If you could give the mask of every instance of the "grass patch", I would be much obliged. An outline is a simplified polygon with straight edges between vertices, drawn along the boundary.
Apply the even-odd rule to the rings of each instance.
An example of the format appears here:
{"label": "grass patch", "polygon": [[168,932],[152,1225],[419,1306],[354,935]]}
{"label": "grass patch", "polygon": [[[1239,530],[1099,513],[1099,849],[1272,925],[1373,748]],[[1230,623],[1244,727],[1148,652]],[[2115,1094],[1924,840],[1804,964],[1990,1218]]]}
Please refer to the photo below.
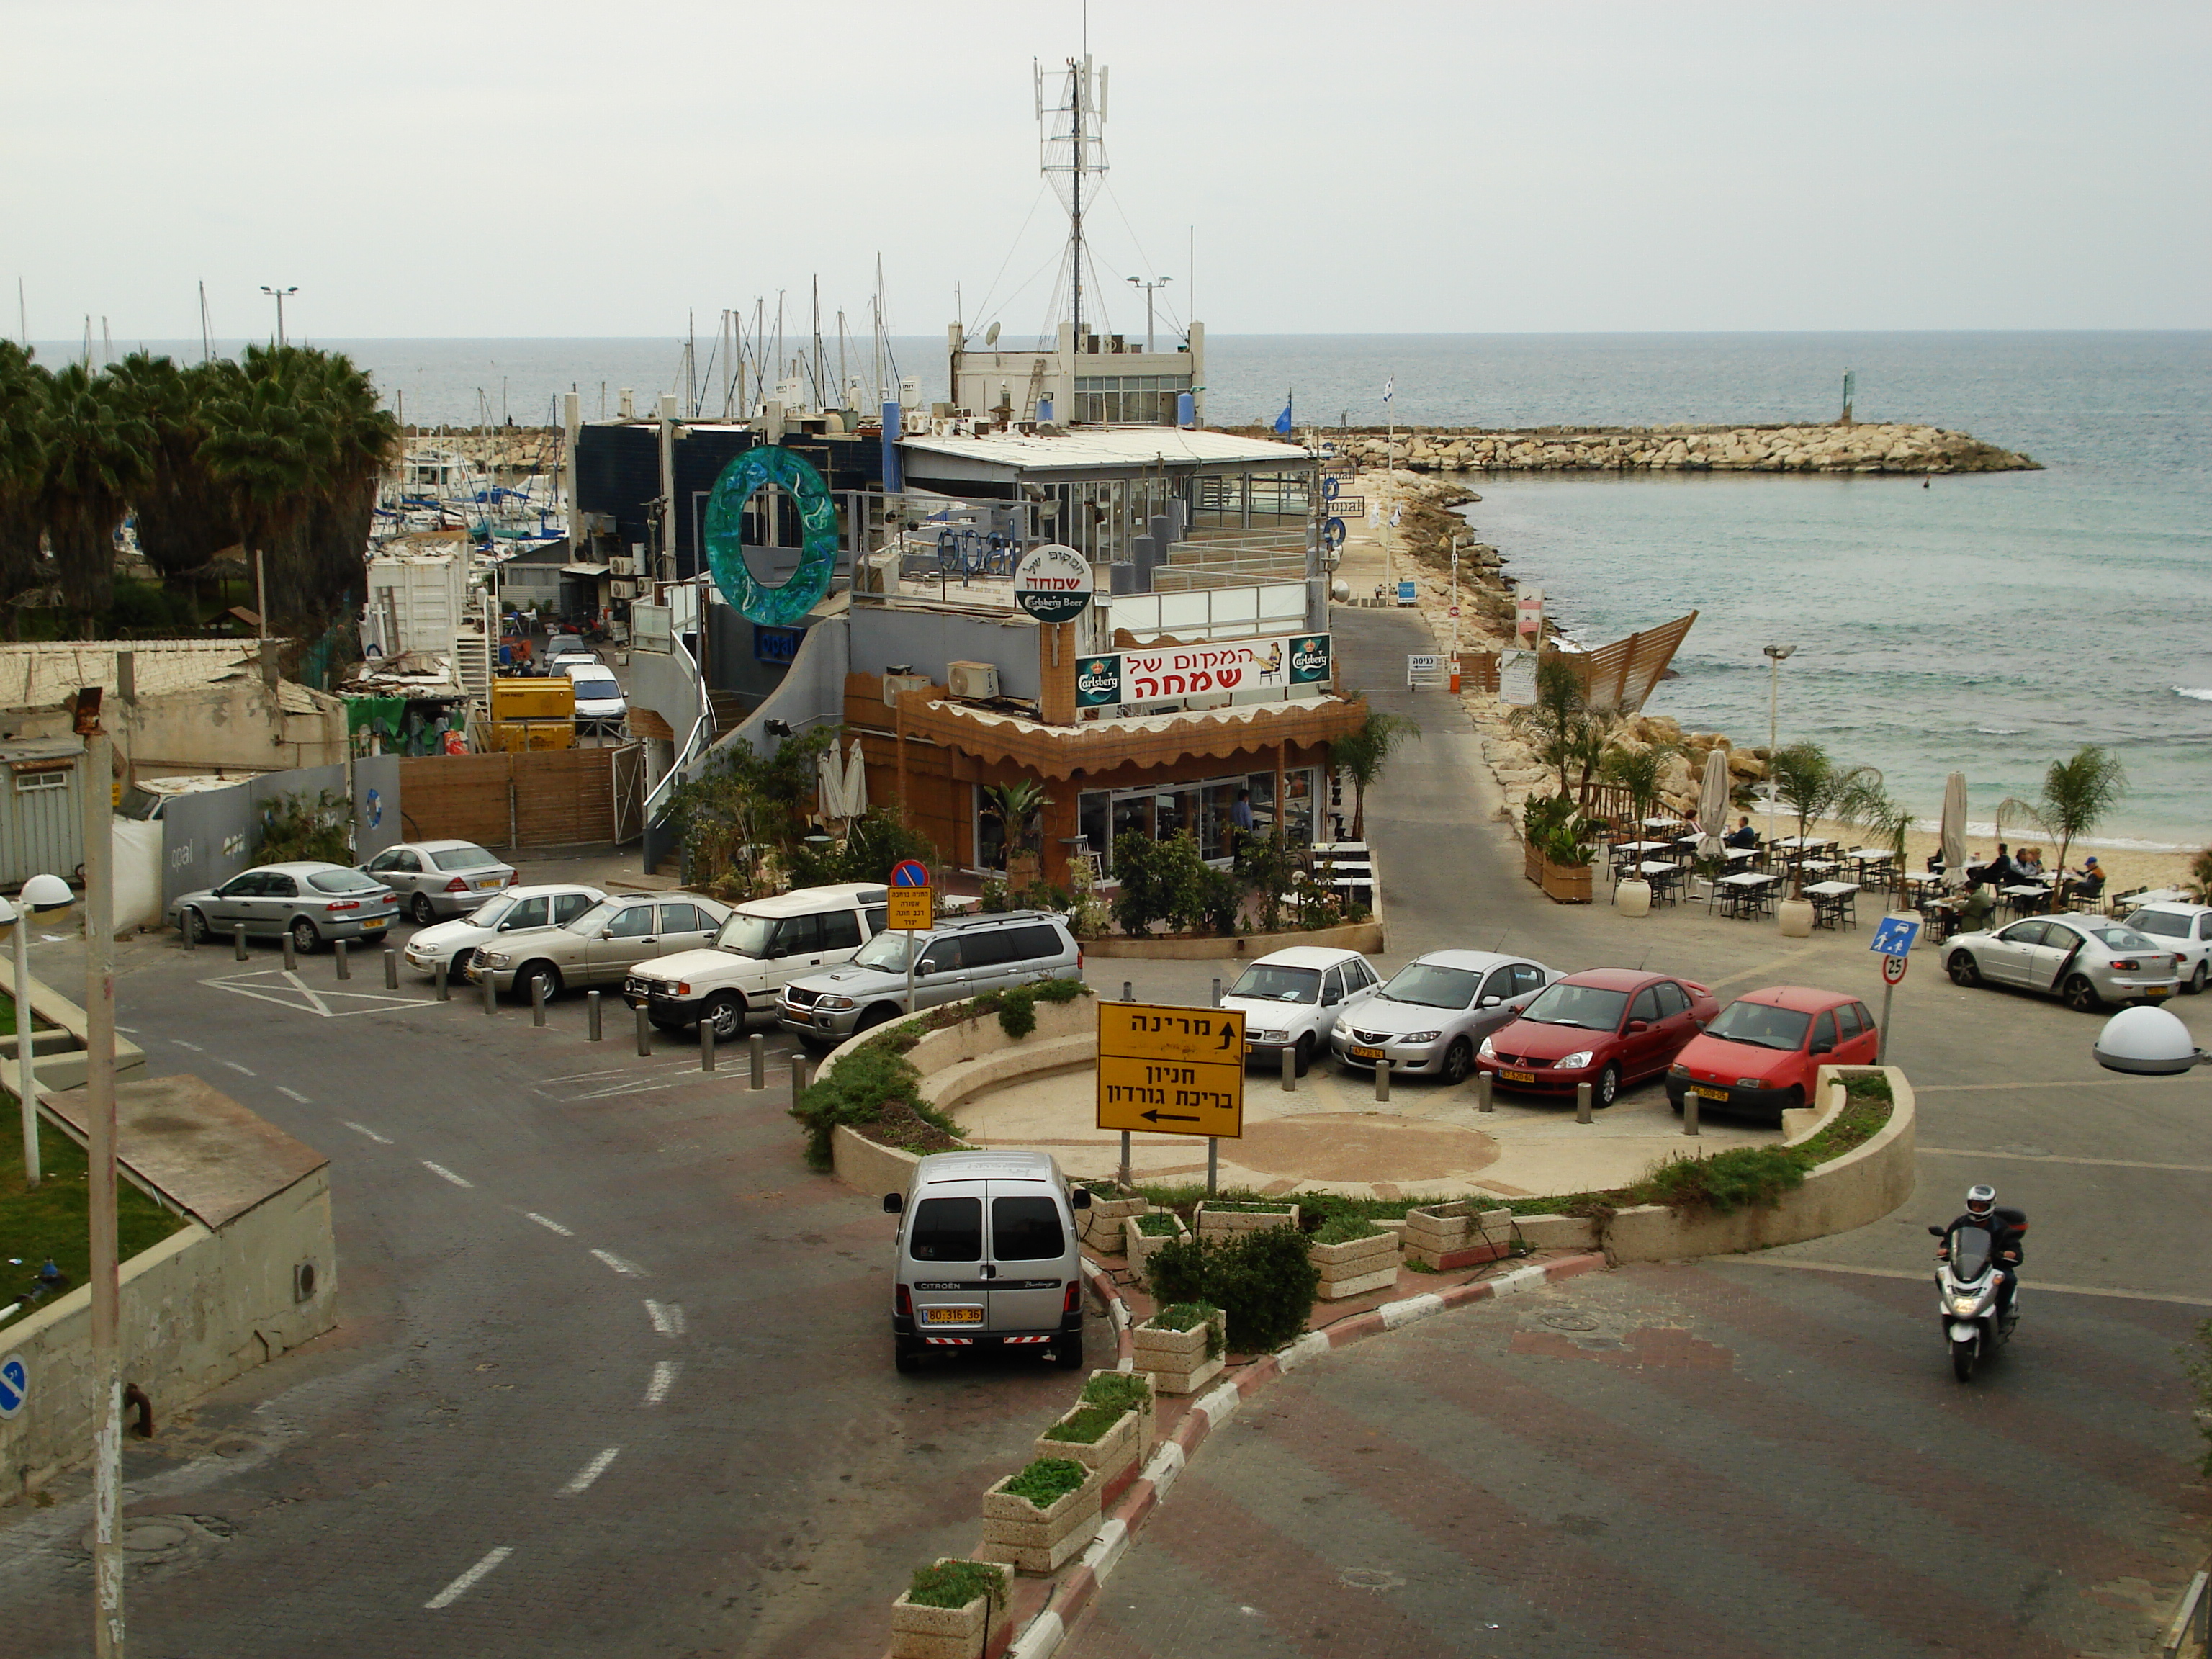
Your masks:
{"label": "grass patch", "polygon": [[1009,1495],[1023,1498],[1040,1510],[1048,1510],[1052,1504],[1080,1487],[1089,1474],[1084,1465],[1072,1460],[1039,1458],[1005,1481],[999,1490]]}
{"label": "grass patch", "polygon": [[1198,1328],[1219,1310],[1212,1304],[1200,1302],[1170,1304],[1156,1310],[1148,1322],[1155,1328],[1179,1332],[1187,1332]]}
{"label": "grass patch", "polygon": [[1007,1599],[1006,1568],[994,1565],[969,1560],[945,1560],[915,1571],[907,1592],[908,1601],[917,1605],[951,1609],[963,1608],[979,1597],[988,1598],[994,1606],[1003,1606]]}
{"label": "grass patch", "polygon": [[1159,1212],[1133,1218],[1140,1234],[1146,1237],[1179,1237],[1183,1229],[1179,1217],[1171,1212]]}
{"label": "grass patch", "polygon": [[[35,1190],[25,1188],[21,1131],[11,1100],[3,1132],[0,1132],[0,1305],[4,1305],[31,1284],[41,1264],[50,1259],[68,1276],[68,1289],[84,1284],[89,1271],[88,1194],[87,1156],[65,1134],[42,1120],[39,1127],[42,1182]],[[118,1181],[118,1250],[125,1261],[185,1227],[185,1218],[165,1210],[126,1181]],[[9,1265],[12,1258],[21,1258],[21,1267]]]}
{"label": "grass patch", "polygon": [[1311,1242],[1317,1244],[1330,1245],[1345,1243],[1382,1235],[1386,1230],[1370,1218],[1346,1215],[1332,1218],[1313,1234]]}
{"label": "grass patch", "polygon": [[1153,1396],[1148,1376],[1142,1372],[1103,1372],[1091,1378],[1083,1389],[1080,1398],[1085,1404],[1109,1407],[1117,1413],[1133,1410],[1142,1412],[1151,1406]]}
{"label": "grass patch", "polygon": [[1206,1209],[1213,1212],[1255,1213],[1288,1215],[1292,1206],[1289,1201],[1273,1200],[1209,1200],[1205,1201]]}
{"label": "grass patch", "polygon": [[1121,1419],[1127,1409],[1099,1403],[1081,1404],[1073,1413],[1045,1431],[1042,1438],[1064,1443],[1096,1444]]}

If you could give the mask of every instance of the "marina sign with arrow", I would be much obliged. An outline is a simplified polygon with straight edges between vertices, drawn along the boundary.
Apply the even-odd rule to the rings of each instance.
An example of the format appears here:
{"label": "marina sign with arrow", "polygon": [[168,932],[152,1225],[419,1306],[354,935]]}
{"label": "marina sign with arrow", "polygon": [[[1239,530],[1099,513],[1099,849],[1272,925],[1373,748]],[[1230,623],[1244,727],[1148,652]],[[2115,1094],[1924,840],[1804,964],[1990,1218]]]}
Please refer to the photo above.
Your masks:
{"label": "marina sign with arrow", "polygon": [[1244,1076],[1244,1017],[1241,1011],[1104,1001],[1098,1003],[1097,1126],[1101,1129],[1241,1139]]}

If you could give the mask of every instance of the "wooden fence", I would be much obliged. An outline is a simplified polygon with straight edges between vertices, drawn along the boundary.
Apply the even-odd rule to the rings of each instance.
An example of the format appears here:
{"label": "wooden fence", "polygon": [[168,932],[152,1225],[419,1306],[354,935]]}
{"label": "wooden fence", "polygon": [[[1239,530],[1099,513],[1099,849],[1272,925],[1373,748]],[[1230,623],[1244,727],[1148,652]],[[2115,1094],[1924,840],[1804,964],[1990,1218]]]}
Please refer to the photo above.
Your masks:
{"label": "wooden fence", "polygon": [[642,834],[643,755],[641,744],[509,754],[479,754],[410,758],[401,761],[402,817],[410,840],[461,839],[489,847],[526,848],[626,842]]}

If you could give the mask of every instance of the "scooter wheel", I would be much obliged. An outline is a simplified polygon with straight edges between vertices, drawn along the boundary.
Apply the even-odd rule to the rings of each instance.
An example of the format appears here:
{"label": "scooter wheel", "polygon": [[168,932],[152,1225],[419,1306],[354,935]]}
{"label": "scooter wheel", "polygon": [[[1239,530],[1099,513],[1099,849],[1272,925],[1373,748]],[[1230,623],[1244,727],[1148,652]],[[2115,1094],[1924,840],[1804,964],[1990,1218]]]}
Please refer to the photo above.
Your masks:
{"label": "scooter wheel", "polygon": [[1952,1359],[1955,1379],[1963,1384],[1972,1380],[1978,1357],[1978,1344],[1977,1339],[1965,1340],[1954,1340],[1951,1346]]}

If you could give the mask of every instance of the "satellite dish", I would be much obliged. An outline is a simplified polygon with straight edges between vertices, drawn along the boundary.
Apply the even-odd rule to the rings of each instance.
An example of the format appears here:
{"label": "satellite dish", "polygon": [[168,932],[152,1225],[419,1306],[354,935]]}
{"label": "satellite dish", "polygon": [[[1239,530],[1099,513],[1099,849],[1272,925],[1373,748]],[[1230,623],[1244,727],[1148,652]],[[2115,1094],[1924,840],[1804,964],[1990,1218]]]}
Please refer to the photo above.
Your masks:
{"label": "satellite dish", "polygon": [[1000,324],[994,322],[988,327],[985,337],[986,347],[994,345],[1000,333]]}

